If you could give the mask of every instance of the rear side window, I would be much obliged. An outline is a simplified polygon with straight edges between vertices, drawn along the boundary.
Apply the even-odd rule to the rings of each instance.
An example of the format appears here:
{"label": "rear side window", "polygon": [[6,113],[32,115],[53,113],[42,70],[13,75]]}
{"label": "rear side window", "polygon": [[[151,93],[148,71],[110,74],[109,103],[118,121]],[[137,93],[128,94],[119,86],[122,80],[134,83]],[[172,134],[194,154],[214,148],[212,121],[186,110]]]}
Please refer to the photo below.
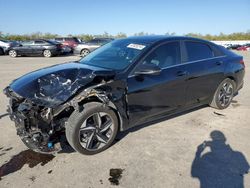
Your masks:
{"label": "rear side window", "polygon": [[90,43],[98,43],[100,41],[97,39],[93,39],[88,42]]}
{"label": "rear side window", "polygon": [[45,44],[47,42],[44,41],[38,40],[33,43],[37,44]]}
{"label": "rear side window", "polygon": [[76,42],[77,42],[79,41],[75,38],[65,38],[65,41]]}
{"label": "rear side window", "polygon": [[21,45],[26,46],[31,45],[35,42],[31,41],[26,41],[21,43],[23,44]]}
{"label": "rear side window", "polygon": [[99,43],[103,44],[108,43],[108,40],[104,39],[100,39],[99,42]]}
{"label": "rear side window", "polygon": [[220,46],[222,47],[219,46],[211,45],[212,51],[213,49],[214,56],[219,57],[220,56],[224,56],[225,55],[223,51],[223,48],[225,47]]}
{"label": "rear side window", "polygon": [[56,41],[63,41],[63,38],[55,38]]}
{"label": "rear side window", "polygon": [[203,43],[197,42],[186,41],[185,44],[187,52],[187,61],[193,61],[205,59],[214,57],[213,51],[212,50],[208,45]]}

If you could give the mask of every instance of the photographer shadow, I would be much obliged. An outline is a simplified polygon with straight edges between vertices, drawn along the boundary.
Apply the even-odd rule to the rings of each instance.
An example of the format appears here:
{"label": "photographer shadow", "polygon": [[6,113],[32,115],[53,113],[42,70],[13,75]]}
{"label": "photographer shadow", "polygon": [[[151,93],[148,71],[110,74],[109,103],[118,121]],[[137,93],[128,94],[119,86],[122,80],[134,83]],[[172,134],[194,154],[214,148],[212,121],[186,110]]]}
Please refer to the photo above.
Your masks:
{"label": "photographer shadow", "polygon": [[[191,172],[192,177],[199,179],[201,188],[224,188],[222,187],[229,188],[244,188],[244,175],[248,173],[249,169],[249,164],[244,156],[241,152],[235,151],[229,146],[231,145],[226,144],[226,138],[222,132],[218,131],[213,131],[210,133],[211,141],[206,141],[197,147],[196,155],[194,160],[193,160]],[[210,147],[210,151],[202,155],[202,153],[206,147]]]}

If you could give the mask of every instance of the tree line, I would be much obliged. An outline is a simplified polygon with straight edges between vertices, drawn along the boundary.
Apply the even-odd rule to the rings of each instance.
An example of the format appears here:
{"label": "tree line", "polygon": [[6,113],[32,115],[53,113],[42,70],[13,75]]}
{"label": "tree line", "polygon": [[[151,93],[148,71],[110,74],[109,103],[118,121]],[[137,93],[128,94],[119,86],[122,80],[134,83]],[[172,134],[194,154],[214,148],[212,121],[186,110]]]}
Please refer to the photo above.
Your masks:
{"label": "tree line", "polygon": [[[220,40],[250,40],[250,30],[246,31],[248,32],[237,32],[229,34],[227,34],[221,33],[217,35],[194,33],[190,33],[184,34],[184,36],[188,36],[200,38],[208,40],[215,40],[213,41]],[[37,32],[29,34],[16,34],[4,33],[0,31],[0,39],[12,40],[21,41],[35,39],[41,38],[46,39],[50,39],[58,37],[60,37],[61,36],[57,34],[47,33]],[[107,37],[116,38],[123,38],[127,37],[127,34],[122,32],[117,33],[116,35],[112,35],[106,32],[102,33],[104,34],[95,35],[91,34],[84,34],[72,35],[70,34],[66,36],[71,37],[75,37],[79,38],[84,41],[88,41],[94,38],[98,37],[102,37],[107,38]],[[135,33],[134,36],[150,35],[154,35],[153,33],[141,32],[137,33]],[[176,35],[176,33],[172,32],[173,33],[168,32],[164,34],[167,35]]]}

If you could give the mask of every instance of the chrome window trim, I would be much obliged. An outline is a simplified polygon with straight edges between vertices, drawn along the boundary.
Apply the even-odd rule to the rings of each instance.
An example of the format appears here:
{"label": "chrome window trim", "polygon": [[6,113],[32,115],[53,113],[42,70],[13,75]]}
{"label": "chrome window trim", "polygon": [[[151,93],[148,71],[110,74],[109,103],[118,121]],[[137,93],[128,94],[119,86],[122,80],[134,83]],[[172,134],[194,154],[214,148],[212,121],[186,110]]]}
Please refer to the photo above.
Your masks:
{"label": "chrome window trim", "polygon": [[[211,60],[219,58],[226,57],[226,55],[222,55],[224,56],[219,56],[215,57],[202,59],[193,61],[183,62],[182,62],[178,64],[163,68],[160,70],[165,70],[166,69],[175,67],[185,65],[199,62],[207,60]],[[129,75],[128,78],[135,77],[135,75]]]}
{"label": "chrome window trim", "polygon": [[189,61],[181,63],[180,65],[185,64],[195,63],[198,62],[202,61],[215,59],[225,57],[227,56],[225,55],[221,56],[218,56],[209,58],[201,59],[193,61]]}

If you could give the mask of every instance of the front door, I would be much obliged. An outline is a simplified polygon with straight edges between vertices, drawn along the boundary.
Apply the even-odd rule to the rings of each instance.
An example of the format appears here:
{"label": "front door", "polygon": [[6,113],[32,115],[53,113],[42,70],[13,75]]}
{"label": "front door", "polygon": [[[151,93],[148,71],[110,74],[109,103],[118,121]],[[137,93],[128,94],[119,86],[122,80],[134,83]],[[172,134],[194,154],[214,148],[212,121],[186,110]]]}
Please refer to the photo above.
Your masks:
{"label": "front door", "polygon": [[18,50],[21,55],[28,55],[32,54],[32,47],[34,42],[32,41],[25,41],[27,42],[23,42],[22,45]]}
{"label": "front door", "polygon": [[[185,105],[186,97],[186,70],[184,70],[181,64],[180,44],[177,40],[177,42],[169,42],[161,45],[156,48],[146,56],[145,60],[142,60],[131,74],[127,80],[128,86],[128,101],[129,117],[130,125],[138,124],[142,123],[146,121],[154,116],[160,116],[161,114],[175,110],[180,107]],[[133,72],[139,72],[141,66],[149,63],[155,64],[160,67],[161,71],[159,75],[135,75]]]}

